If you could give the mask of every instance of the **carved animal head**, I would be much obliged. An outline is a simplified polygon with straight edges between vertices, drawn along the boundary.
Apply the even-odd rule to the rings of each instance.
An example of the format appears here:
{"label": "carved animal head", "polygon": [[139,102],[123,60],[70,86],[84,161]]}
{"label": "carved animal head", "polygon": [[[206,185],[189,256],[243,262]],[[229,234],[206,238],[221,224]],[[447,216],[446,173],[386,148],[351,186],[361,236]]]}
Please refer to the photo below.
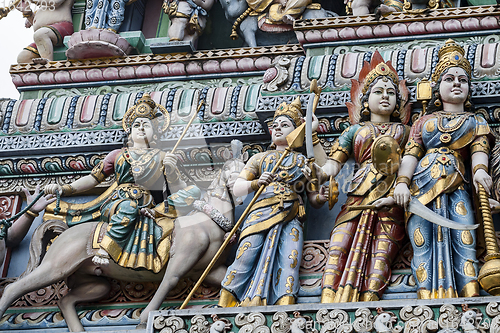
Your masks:
{"label": "carved animal head", "polygon": [[375,317],[374,324],[374,328],[377,333],[391,333],[393,329],[393,323],[397,322],[397,317],[393,314],[389,312],[381,312]]}
{"label": "carved animal head", "polygon": [[[229,195],[232,195],[232,189],[234,184],[245,165],[244,160],[248,158],[248,153],[242,153],[242,143],[238,140],[234,140],[231,142],[232,152],[227,149],[223,153],[224,158],[232,158],[225,162],[220,172],[208,188],[209,191],[214,192],[221,198],[229,200]],[[234,198],[235,205],[238,205],[242,203],[242,198]]]}
{"label": "carved animal head", "polygon": [[209,333],[223,333],[230,330],[232,326],[231,322],[227,319],[225,318],[219,319],[218,315],[212,314],[212,318],[214,322],[213,323],[210,327]]}

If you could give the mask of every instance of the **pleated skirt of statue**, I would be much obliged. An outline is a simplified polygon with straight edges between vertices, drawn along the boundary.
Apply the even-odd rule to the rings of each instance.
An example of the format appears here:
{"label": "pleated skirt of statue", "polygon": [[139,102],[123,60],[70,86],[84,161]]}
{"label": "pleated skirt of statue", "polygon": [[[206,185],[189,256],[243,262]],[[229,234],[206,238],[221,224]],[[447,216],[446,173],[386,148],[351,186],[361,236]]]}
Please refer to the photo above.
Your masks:
{"label": "pleated skirt of statue", "polygon": [[321,302],[326,303],[365,301],[374,301],[379,300],[388,284],[391,273],[390,265],[401,247],[401,240],[405,237],[404,226],[395,222],[390,212],[377,213],[372,210],[365,210],[353,220],[337,225],[332,232],[330,240],[329,255],[323,277],[322,285],[323,289]]}
{"label": "pleated skirt of statue", "polygon": [[[479,286],[477,281],[478,267],[476,256],[476,231],[449,229],[432,223],[416,215],[411,215],[407,227],[414,253],[411,266],[418,288],[418,298],[425,299],[478,296]],[[440,215],[461,224],[474,224],[474,211],[468,193],[464,190],[458,189],[449,194],[442,194],[426,206]]]}
{"label": "pleated skirt of statue", "polygon": [[239,241],[235,261],[227,270],[226,276],[222,282],[222,288],[233,294],[238,301],[240,306],[253,306],[279,304],[281,300],[287,297],[296,298],[299,290],[299,269],[302,257],[303,237],[303,225],[296,218],[286,223],[280,223],[265,231],[247,236]]}

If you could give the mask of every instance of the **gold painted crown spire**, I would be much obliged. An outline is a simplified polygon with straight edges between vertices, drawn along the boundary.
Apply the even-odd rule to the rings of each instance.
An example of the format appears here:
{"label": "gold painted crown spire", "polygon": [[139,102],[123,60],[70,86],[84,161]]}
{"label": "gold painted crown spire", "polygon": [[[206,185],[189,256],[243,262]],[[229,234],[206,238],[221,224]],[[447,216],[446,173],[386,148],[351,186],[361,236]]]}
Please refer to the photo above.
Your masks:
{"label": "gold painted crown spire", "polygon": [[155,103],[155,102],[148,93],[144,93],[142,97],[137,102],[137,103],[127,110],[122,120],[122,126],[125,131],[129,132],[132,125],[137,118],[147,118],[151,120],[160,117],[164,117],[163,123],[160,128],[160,131],[163,132],[169,127],[170,123],[170,116],[166,108],[159,104]]}
{"label": "gold painted crown spire", "polygon": [[462,68],[471,78],[471,66],[469,62],[465,57],[465,50],[452,39],[448,39],[443,47],[438,51],[439,60],[435,70],[432,76],[432,81],[437,82],[443,73],[448,69],[452,67],[457,67]]}
{"label": "gold painted crown spire", "polygon": [[303,117],[301,106],[300,97],[297,97],[292,103],[288,104],[284,102],[280,104],[274,114],[273,121],[280,116],[286,116],[291,119],[296,128],[302,124],[302,115]]}

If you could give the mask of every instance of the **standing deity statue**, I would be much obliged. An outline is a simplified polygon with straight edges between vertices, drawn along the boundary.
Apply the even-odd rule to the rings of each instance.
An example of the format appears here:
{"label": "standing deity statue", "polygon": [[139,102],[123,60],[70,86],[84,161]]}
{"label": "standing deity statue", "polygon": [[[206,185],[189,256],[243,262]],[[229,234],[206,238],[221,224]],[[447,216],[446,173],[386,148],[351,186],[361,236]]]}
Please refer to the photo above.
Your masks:
{"label": "standing deity statue", "polygon": [[[310,169],[306,168],[308,158],[296,151],[291,151],[284,159],[274,175],[271,171],[288,146],[286,137],[302,124],[302,119],[300,99],[298,98],[291,104],[282,103],[275,112],[271,128],[273,149],[252,156],[241,173],[234,186],[235,195],[242,196],[258,190],[262,186],[266,186],[243,222],[235,260],[227,270],[223,281],[219,305],[225,307],[237,306],[278,305],[294,304],[299,290],[299,269],[302,257],[303,239],[303,222],[306,215],[302,196],[306,193],[312,207],[321,207],[328,199],[323,187],[318,191],[312,191],[306,183],[310,176]],[[313,163],[313,169],[319,173],[320,184],[325,175],[317,165]],[[313,131],[317,126],[317,119],[312,123]]]}
{"label": "standing deity statue", "polygon": [[371,62],[365,62],[357,80],[352,80],[351,97],[353,103],[347,103],[351,124],[335,142],[331,149],[330,158],[323,168],[328,175],[335,177],[339,172],[350,156],[354,157],[357,169],[352,179],[347,195],[347,200],[337,218],[330,236],[329,254],[322,280],[322,303],[340,302],[373,301],[380,299],[390,280],[392,262],[400,250],[405,233],[404,224],[404,213],[401,207],[394,206],[394,200],[391,196],[396,177],[395,172],[399,166],[400,152],[407,142],[410,130],[406,124],[410,117],[409,93],[404,80],[399,80],[397,73],[390,62],[385,63],[378,51],[373,54]]}
{"label": "standing deity statue", "polygon": [[107,29],[117,34],[125,18],[125,6],[130,5],[137,0],[86,0],[85,19],[85,29]]}
{"label": "standing deity statue", "polygon": [[[28,63],[35,59],[39,59],[44,62],[53,60],[54,46],[61,46],[65,37],[73,34],[73,30],[72,15],[71,11],[73,6],[74,0],[53,0],[49,1],[35,0],[26,1],[22,0],[17,7],[23,14],[26,19],[25,26],[28,28],[33,27],[34,33],[34,42],[22,50],[18,56],[17,63]],[[38,10],[34,12],[29,8],[29,2],[39,6]]]}
{"label": "standing deity statue", "polygon": [[168,32],[169,41],[191,41],[195,46],[199,37],[205,28],[207,23],[208,13],[215,2],[215,0],[165,0],[163,7],[164,12],[169,16],[171,23]]}
{"label": "standing deity statue", "polygon": [[[492,136],[488,124],[482,116],[474,113],[474,109],[470,100],[471,92],[471,65],[465,57],[464,49],[449,39],[439,51],[439,60],[432,77],[432,96],[427,111],[412,127],[409,139],[398,175],[394,198],[399,205],[407,206],[410,200],[417,200],[431,210],[459,224],[468,225],[474,224],[475,216],[470,192],[472,183],[477,191],[479,183],[489,192],[492,186],[492,180],[488,172],[488,157]],[[422,299],[479,296],[478,274],[478,262],[476,258],[477,234],[472,230],[464,230],[450,229],[430,222],[417,215],[410,215],[407,224],[407,228],[414,254],[410,265],[418,287],[418,298]],[[473,175],[471,180],[465,166],[470,166]]]}
{"label": "standing deity statue", "polygon": [[[63,196],[82,192],[93,188],[114,173],[117,182],[107,191],[108,195],[104,195],[82,206],[67,204],[64,213],[66,221],[69,226],[91,221],[99,220],[108,224],[100,244],[100,248],[93,260],[95,264],[108,264],[110,258],[122,267],[137,269],[145,269],[158,273],[168,261],[173,220],[156,218],[184,209],[191,210],[190,205],[201,196],[200,190],[194,186],[186,187],[176,166],[177,158],[172,154],[166,154],[155,147],[160,134],[169,127],[169,115],[164,107],[154,102],[147,93],[138,102],[126,112],[122,121],[124,130],[128,133],[127,147],[110,152],[92,171],[90,175],[84,177],[70,184],[61,186],[56,184],[47,185],[45,189],[46,193],[60,192]],[[159,200],[162,200],[161,192],[166,185],[166,192],[175,193],[169,196],[169,210],[162,212],[154,209]],[[160,193],[160,198],[155,200],[152,192]],[[164,184],[166,178],[168,183]]]}

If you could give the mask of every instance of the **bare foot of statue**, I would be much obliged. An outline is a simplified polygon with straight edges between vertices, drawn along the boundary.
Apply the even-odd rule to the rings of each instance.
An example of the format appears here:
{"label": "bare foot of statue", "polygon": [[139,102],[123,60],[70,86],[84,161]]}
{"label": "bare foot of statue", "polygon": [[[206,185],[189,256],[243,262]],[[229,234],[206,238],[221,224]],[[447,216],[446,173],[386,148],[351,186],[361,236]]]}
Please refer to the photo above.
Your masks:
{"label": "bare foot of statue", "polygon": [[44,65],[48,63],[49,61],[48,59],[44,58],[33,58],[32,61],[33,63],[38,64]]}

